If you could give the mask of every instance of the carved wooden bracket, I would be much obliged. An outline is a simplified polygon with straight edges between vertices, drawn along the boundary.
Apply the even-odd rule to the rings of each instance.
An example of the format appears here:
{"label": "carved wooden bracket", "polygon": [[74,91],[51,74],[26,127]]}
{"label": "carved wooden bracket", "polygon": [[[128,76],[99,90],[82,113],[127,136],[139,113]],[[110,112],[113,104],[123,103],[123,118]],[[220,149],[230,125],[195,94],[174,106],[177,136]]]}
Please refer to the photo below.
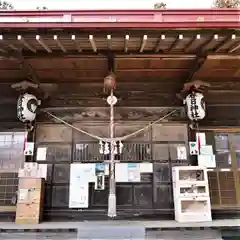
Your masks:
{"label": "carved wooden bracket", "polygon": [[188,82],[184,84],[183,88],[180,93],[177,94],[177,96],[178,98],[183,100],[189,93],[193,91],[201,93],[204,93],[206,89],[210,87],[211,85],[209,83],[201,81],[202,80],[194,80],[189,82]]}

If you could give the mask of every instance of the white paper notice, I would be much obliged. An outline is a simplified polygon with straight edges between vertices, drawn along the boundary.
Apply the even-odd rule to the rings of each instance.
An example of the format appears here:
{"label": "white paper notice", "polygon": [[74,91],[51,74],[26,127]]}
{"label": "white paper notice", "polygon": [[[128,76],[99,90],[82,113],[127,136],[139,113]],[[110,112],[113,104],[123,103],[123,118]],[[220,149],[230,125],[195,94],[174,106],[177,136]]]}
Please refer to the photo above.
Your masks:
{"label": "white paper notice", "polygon": [[141,178],[140,171],[140,164],[134,163],[117,163],[115,167],[115,176],[116,182],[140,182]]}
{"label": "white paper notice", "polygon": [[46,181],[47,177],[47,164],[39,164],[38,167],[39,176],[40,178],[44,178]]}
{"label": "white paper notice", "polygon": [[25,144],[24,155],[29,156],[33,156],[34,150],[34,142],[26,142]]}
{"label": "white paper notice", "polygon": [[140,163],[140,172],[143,173],[152,173],[153,171],[153,164],[151,163],[145,162],[147,163]]}
{"label": "white paper notice", "polygon": [[140,165],[135,163],[128,163],[128,182],[139,182],[141,181],[140,170]]}
{"label": "white paper notice", "polygon": [[203,155],[213,155],[213,149],[212,145],[201,145],[200,150],[200,154]]}
{"label": "white paper notice", "polygon": [[179,145],[177,147],[177,159],[180,160],[186,160],[187,158],[187,151],[185,146]]}
{"label": "white paper notice", "polygon": [[81,185],[70,184],[69,195],[69,208],[88,208],[89,196],[89,190],[88,183]]}
{"label": "white paper notice", "polygon": [[46,160],[47,150],[47,148],[45,147],[39,147],[37,150],[37,158],[36,156],[37,161],[42,161]]}
{"label": "white paper notice", "polygon": [[199,167],[208,168],[216,168],[216,162],[215,155],[198,155],[198,165]]}
{"label": "white paper notice", "polygon": [[28,196],[28,189],[19,189],[19,194],[18,199],[21,200],[26,200]]}
{"label": "white paper notice", "polygon": [[116,182],[128,182],[128,164],[126,163],[116,163],[115,168],[115,176]]}
{"label": "white paper notice", "polygon": [[75,164],[71,164],[70,173],[70,183],[76,185],[74,184],[78,185],[87,183],[91,182],[95,182],[95,164],[91,164],[75,163],[77,164],[73,163]]}

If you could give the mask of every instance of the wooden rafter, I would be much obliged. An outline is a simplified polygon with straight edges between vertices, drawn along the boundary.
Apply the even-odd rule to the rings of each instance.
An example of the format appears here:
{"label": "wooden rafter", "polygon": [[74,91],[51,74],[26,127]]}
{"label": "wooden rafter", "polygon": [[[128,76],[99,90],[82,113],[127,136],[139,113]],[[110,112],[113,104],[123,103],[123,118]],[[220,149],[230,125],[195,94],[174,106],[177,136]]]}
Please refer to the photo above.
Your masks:
{"label": "wooden rafter", "polygon": [[[14,51],[18,51],[21,50],[14,45],[10,43],[11,44],[7,43],[7,40],[6,42],[3,36],[4,35],[0,35],[0,40],[1,44],[10,48]],[[2,52],[4,52],[3,50]]]}
{"label": "wooden rafter", "polygon": [[168,52],[170,52],[176,47],[179,42],[179,41],[183,39],[183,35],[181,33],[174,41],[171,45],[168,50]]}
{"label": "wooden rafter", "polygon": [[124,44],[124,51],[125,53],[128,52],[128,44],[130,37],[129,35],[125,35]]}
{"label": "wooden rafter", "polygon": [[36,35],[36,39],[39,44],[49,53],[52,53],[52,50],[48,47],[46,43],[44,43],[44,41],[41,37],[40,35]]}
{"label": "wooden rafter", "polygon": [[28,42],[20,35],[18,35],[17,38],[23,45],[31,51],[35,53],[37,52],[36,49],[31,46],[30,47],[30,43],[29,45]]}
{"label": "wooden rafter", "polygon": [[231,47],[228,51],[229,53],[233,53],[239,49],[240,49],[240,42],[239,42],[235,44],[233,44],[235,45]]}
{"label": "wooden rafter", "polygon": [[67,51],[65,47],[61,44],[60,40],[59,40],[57,35],[54,35],[53,40],[54,38],[54,40],[57,44],[59,48],[60,48],[62,52],[66,53]]}
{"label": "wooden rafter", "polygon": [[142,39],[142,41],[139,51],[141,54],[143,52],[145,47],[147,43],[148,36],[146,35],[144,35]]}
{"label": "wooden rafter", "polygon": [[201,35],[199,34],[196,35],[196,36],[192,38],[188,44],[186,46],[184,50],[185,53],[187,53],[191,47],[192,47],[195,42],[196,41],[201,39]]}
{"label": "wooden rafter", "polygon": [[165,40],[165,36],[163,33],[159,39],[158,39],[154,52],[155,50],[155,53],[159,52],[159,51],[161,47],[161,43]]}
{"label": "wooden rafter", "polygon": [[[36,42],[32,41],[33,35],[27,34],[23,36],[19,35],[17,39],[13,34],[6,34],[6,39],[0,41],[8,51],[10,46],[14,50],[20,49],[24,47],[23,52],[30,55],[38,50],[38,54],[44,54],[44,50],[46,50],[46,55],[52,54],[57,56],[61,51],[64,55],[68,52],[71,54],[76,54],[82,52],[87,52],[103,54],[110,50],[117,53],[134,54],[137,52],[143,54],[156,54],[163,49],[165,53],[173,51],[185,33],[181,34],[169,45],[169,41],[165,41],[165,34],[169,34],[166,32],[159,36],[157,32],[153,33],[152,32],[148,35],[143,35],[144,31],[135,33],[130,31],[129,34],[124,33],[116,33],[113,37],[106,32],[100,34],[94,32],[89,35],[82,35],[77,39],[76,35],[68,35],[66,34],[63,36],[64,42],[59,40],[58,35],[52,35],[56,45],[52,45],[52,39],[47,35],[34,35]],[[194,37],[190,39],[188,43],[186,43],[185,49],[178,49],[184,54],[188,53],[191,49],[191,52],[196,54],[200,51],[205,52],[208,48],[208,44],[211,44],[212,50],[218,52],[225,44],[229,45],[229,41],[234,43],[229,53],[234,53],[239,47],[234,44],[237,42],[236,34],[227,33],[223,40],[216,34],[211,35],[203,33],[199,30],[199,32],[193,31]],[[97,48],[96,36],[102,41],[106,41],[105,47]],[[152,48],[146,47],[149,36],[151,39],[151,43],[156,42],[156,46]],[[91,44],[92,50],[89,49],[89,43]],[[39,49],[39,43],[43,47]],[[23,43],[21,47],[20,41]],[[74,41],[74,45],[70,43]],[[68,46],[68,50],[64,45]],[[131,40],[129,42],[131,33]],[[114,49],[111,47],[114,46]]]}
{"label": "wooden rafter", "polygon": [[112,37],[109,33],[107,36],[107,42],[108,50],[111,50],[112,48]]}
{"label": "wooden rafter", "polygon": [[96,43],[94,39],[94,36],[93,35],[89,35],[89,40],[91,45],[94,52],[97,52],[97,48]]}
{"label": "wooden rafter", "polygon": [[215,34],[210,37],[212,38],[210,38],[203,43],[198,49],[198,52],[205,52],[205,50],[209,44],[213,41],[219,40],[217,39],[219,38],[218,34]]}
{"label": "wooden rafter", "polygon": [[76,48],[78,52],[82,52],[82,47],[81,49],[80,45],[77,40],[75,35],[73,35],[72,34],[71,39],[75,44]]}
{"label": "wooden rafter", "polygon": [[214,49],[215,52],[219,52],[219,49],[220,51],[222,47],[227,44],[231,41],[232,41],[236,39],[236,35],[234,34],[233,34],[230,36],[225,37],[225,39],[218,44]]}

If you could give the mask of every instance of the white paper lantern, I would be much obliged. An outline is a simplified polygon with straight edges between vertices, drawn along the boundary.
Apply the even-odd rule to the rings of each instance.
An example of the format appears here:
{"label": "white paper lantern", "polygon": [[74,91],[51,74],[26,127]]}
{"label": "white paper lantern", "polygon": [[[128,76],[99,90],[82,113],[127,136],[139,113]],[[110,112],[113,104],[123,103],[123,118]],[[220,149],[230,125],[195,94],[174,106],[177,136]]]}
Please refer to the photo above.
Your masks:
{"label": "white paper lantern", "polygon": [[35,96],[31,94],[26,93],[24,94],[19,96],[17,104],[17,115],[20,121],[21,121],[24,123],[26,123],[34,121],[36,117],[36,112],[37,108],[40,104],[40,102]]}
{"label": "white paper lantern", "polygon": [[186,106],[187,115],[189,119],[193,121],[197,121],[202,120],[205,116],[206,115],[205,108],[205,103],[203,94],[194,92],[193,92],[189,94],[184,101],[184,103]]}

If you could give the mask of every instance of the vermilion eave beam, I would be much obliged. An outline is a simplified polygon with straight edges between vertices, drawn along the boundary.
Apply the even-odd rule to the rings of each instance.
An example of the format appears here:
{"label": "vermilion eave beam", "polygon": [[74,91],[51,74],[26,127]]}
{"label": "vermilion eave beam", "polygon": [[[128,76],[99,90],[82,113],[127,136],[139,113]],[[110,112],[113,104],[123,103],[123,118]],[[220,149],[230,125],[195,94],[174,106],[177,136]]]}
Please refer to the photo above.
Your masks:
{"label": "vermilion eave beam", "polygon": [[[112,29],[131,28],[138,28],[142,29],[147,28],[188,28],[186,29],[195,28],[239,28],[240,24],[239,13],[238,9],[200,9],[192,10],[182,9],[180,10],[173,9],[169,10],[87,10],[61,11],[63,10],[55,11],[4,11],[0,13],[0,28],[108,28]],[[6,18],[15,18],[15,21],[7,22]],[[23,19],[27,19],[31,18],[31,21],[23,22]],[[32,20],[34,18],[40,19],[42,20]],[[42,21],[45,17],[47,21]],[[1,21],[1,17],[5,19]]]}

